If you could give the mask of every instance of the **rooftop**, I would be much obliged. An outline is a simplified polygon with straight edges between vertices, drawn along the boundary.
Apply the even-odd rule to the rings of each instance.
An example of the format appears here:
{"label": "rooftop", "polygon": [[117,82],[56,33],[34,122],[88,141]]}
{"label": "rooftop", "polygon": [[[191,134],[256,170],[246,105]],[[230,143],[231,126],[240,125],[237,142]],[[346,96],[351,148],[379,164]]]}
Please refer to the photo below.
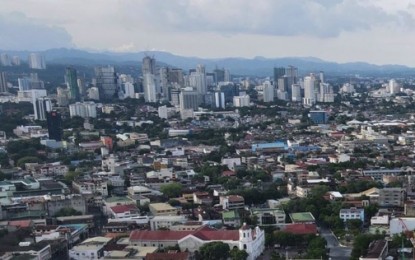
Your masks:
{"label": "rooftop", "polygon": [[315,222],[315,219],[311,212],[299,212],[297,213],[293,213],[289,214],[291,219],[293,223],[308,222]]}

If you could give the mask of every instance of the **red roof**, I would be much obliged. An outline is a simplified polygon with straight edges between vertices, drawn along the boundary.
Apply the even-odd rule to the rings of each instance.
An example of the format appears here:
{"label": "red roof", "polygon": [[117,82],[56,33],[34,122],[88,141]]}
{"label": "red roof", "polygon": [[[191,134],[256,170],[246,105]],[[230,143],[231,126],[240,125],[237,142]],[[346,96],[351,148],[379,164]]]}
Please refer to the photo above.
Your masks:
{"label": "red roof", "polygon": [[296,224],[290,224],[286,226],[283,230],[285,232],[293,234],[316,234],[317,232],[317,228],[316,224],[298,223],[294,223]]}
{"label": "red roof", "polygon": [[139,230],[135,230],[131,232],[130,237],[130,241],[138,241],[142,240],[147,241],[174,241],[179,240],[183,238],[188,235],[194,233],[191,231],[159,231]]}
{"label": "red roof", "polygon": [[12,221],[9,221],[8,224],[10,226],[18,227],[23,228],[27,228],[31,226],[32,224],[32,220],[16,220]]}
{"label": "red roof", "polygon": [[185,260],[189,259],[189,253],[187,252],[169,252],[165,253],[148,253],[145,258],[147,260]]}
{"label": "red roof", "polygon": [[238,241],[239,239],[239,231],[237,230],[222,230],[212,231],[204,230],[200,230],[193,234],[196,237],[202,240],[207,240],[205,241],[214,240],[229,240]]}
{"label": "red roof", "polygon": [[128,212],[132,210],[138,210],[137,206],[132,204],[128,204],[130,205],[119,205],[111,207],[110,208],[113,212],[117,214],[120,213]]}
{"label": "red roof", "polygon": [[234,171],[226,170],[228,171],[223,171],[222,173],[222,177],[223,176],[227,177],[236,176],[236,173]]}
{"label": "red roof", "polygon": [[139,230],[135,230],[131,232],[130,237],[130,241],[136,240],[137,241],[143,240],[146,241],[166,241],[179,240],[189,235],[192,235],[202,240],[228,240],[239,241],[239,230],[218,230],[211,228],[207,226],[204,226],[193,231],[159,231]]}

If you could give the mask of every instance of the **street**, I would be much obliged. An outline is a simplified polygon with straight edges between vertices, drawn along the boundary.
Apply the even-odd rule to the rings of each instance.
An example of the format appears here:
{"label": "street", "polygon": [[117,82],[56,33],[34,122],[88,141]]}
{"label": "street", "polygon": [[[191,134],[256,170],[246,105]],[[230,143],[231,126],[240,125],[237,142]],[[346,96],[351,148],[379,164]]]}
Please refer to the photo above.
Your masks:
{"label": "street", "polygon": [[338,239],[336,237],[331,231],[330,229],[321,228],[320,230],[320,234],[327,242],[327,246],[330,250],[330,254],[329,255],[331,259],[342,260],[346,260],[350,258],[351,253],[352,249],[349,247],[342,247],[339,243]]}

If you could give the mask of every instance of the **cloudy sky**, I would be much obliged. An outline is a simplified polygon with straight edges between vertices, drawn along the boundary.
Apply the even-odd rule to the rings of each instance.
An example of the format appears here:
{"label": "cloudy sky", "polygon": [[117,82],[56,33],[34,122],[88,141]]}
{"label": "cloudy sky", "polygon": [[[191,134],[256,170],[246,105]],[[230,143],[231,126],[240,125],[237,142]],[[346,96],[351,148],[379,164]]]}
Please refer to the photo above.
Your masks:
{"label": "cloudy sky", "polygon": [[311,56],[337,62],[365,61],[377,64],[403,64],[415,67],[415,0],[0,0],[0,49],[13,50],[41,50],[58,47],[73,47],[82,49],[99,51],[108,50],[122,52],[150,50],[162,50],[185,56],[214,57],[248,57],[262,56],[266,57]]}

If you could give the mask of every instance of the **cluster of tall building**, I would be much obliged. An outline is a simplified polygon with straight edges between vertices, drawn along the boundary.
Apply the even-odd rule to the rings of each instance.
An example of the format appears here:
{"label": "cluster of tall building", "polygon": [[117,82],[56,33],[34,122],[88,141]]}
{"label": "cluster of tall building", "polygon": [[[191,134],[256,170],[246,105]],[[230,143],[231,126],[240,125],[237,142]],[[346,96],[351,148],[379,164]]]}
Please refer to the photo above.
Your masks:
{"label": "cluster of tall building", "polygon": [[[46,64],[43,56],[39,53],[30,53],[27,61],[30,69],[44,69],[46,68]],[[5,53],[1,53],[0,56],[0,65],[5,67],[12,66],[17,66],[21,65],[21,61],[19,56],[15,55],[16,56],[10,56],[9,54]]]}
{"label": "cluster of tall building", "polygon": [[320,72],[317,77],[314,73],[304,77],[302,82],[298,76],[298,69],[292,65],[287,67],[282,67],[274,68],[274,85],[268,81],[263,83],[263,98],[264,102],[270,102],[277,98],[277,99],[295,102],[303,102],[304,105],[311,106],[318,102],[334,102],[334,96],[333,87],[324,81],[324,73]]}
{"label": "cluster of tall building", "polygon": [[20,57],[18,56],[10,56],[6,53],[1,53],[0,56],[0,62],[1,66],[19,66],[20,64]]}

